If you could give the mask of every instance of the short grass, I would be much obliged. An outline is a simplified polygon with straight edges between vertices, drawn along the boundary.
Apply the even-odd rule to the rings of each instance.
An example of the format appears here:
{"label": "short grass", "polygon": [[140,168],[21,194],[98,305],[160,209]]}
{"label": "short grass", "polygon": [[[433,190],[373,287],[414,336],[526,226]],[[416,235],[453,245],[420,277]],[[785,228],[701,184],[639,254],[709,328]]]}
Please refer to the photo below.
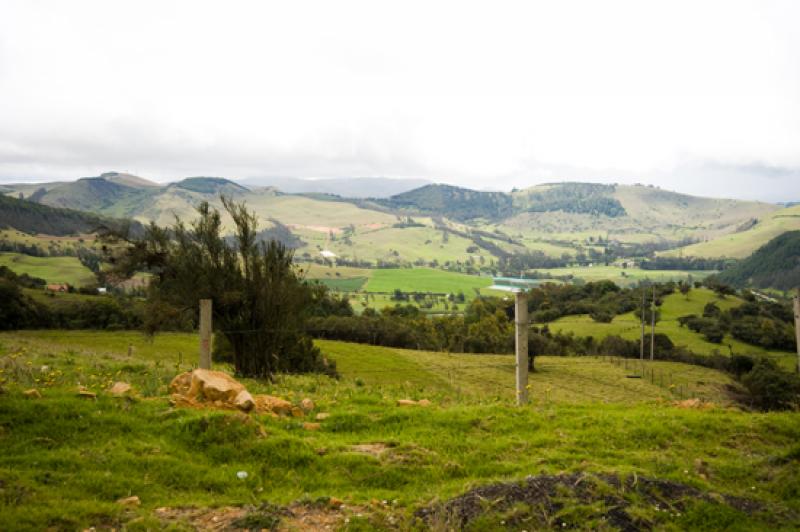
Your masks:
{"label": "short grass", "polygon": [[4,252],[0,254],[0,265],[6,266],[17,274],[27,273],[32,276],[44,279],[50,283],[67,283],[78,287],[92,284],[95,280],[94,274],[74,257],[37,257],[15,253]]}
{"label": "short grass", "polygon": [[362,289],[368,280],[368,277],[354,277],[352,278],[320,278],[316,280],[330,289],[339,292],[356,292]]}
{"label": "short grass", "polygon": [[374,292],[392,292],[396,289],[406,292],[454,293],[463,292],[466,296],[474,294],[474,289],[486,288],[492,284],[491,278],[469,275],[426,268],[416,268],[414,269],[379,269],[374,271],[366,286],[367,291]]}
{"label": "short grass", "polygon": [[[151,342],[137,333],[46,332],[0,333],[0,348],[5,394],[0,395],[0,530],[82,529],[90,526],[136,530],[164,528],[155,510],[162,507],[243,505],[338,497],[364,514],[339,525],[348,530],[387,529],[390,517],[401,530],[411,528],[410,514],[421,505],[454,496],[478,484],[561,472],[610,473],[655,477],[689,484],[707,492],[744,497],[757,501],[762,509],[751,515],[715,504],[687,501],[686,513],[662,512],[640,501],[630,509],[643,527],[673,530],[692,528],[703,522],[714,528],[724,522],[739,529],[757,530],[798,527],[800,511],[800,427],[795,413],[755,414],[719,407],[708,410],[679,409],[663,399],[666,390],[647,381],[626,379],[626,370],[601,359],[543,358],[531,379],[533,404],[516,408],[508,391],[514,376],[509,356],[421,353],[321,341],[321,349],[338,364],[344,376],[339,381],[320,376],[282,376],[273,383],[244,381],[252,391],[277,394],[294,401],[307,396],[315,399],[317,410],[330,413],[319,431],[302,430],[302,420],[171,409],[165,387],[174,372],[188,368],[198,340],[194,334],[159,335]],[[113,399],[102,390],[115,379],[130,381],[143,394],[139,400]],[[353,444],[384,443],[390,449],[380,457],[353,451]],[[397,398],[424,398],[432,400],[432,407],[395,407]],[[80,399],[74,392],[79,382],[99,392],[97,400]],[[127,510],[113,501],[134,494],[141,498],[142,506]],[[34,385],[42,391],[43,399],[25,400],[20,391]],[[517,531],[524,524],[506,526]]]}

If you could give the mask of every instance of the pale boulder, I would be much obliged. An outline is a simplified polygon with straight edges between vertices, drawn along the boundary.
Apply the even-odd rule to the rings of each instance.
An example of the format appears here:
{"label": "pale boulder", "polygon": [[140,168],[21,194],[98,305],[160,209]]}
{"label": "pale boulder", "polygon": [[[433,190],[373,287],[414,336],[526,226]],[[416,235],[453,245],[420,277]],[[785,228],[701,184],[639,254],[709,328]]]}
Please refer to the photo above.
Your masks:
{"label": "pale boulder", "polygon": [[109,390],[109,394],[110,393],[115,396],[122,396],[128,394],[132,392],[132,385],[128,383],[120,381],[116,381],[113,385]]}
{"label": "pale boulder", "polygon": [[309,398],[303,398],[299,405],[302,410],[306,413],[308,413],[313,410],[314,410],[315,406],[314,402]]}
{"label": "pale boulder", "polygon": [[268,395],[256,395],[254,398],[256,405],[256,410],[259,412],[271,412],[278,415],[287,415],[291,414],[292,406],[290,402],[280,398]]}
{"label": "pale boulder", "polygon": [[178,375],[170,382],[169,389],[171,394],[175,394],[186,395],[191,387],[192,377],[192,371],[188,372],[185,372]]}
{"label": "pale boulder", "polygon": [[247,412],[251,411],[255,407],[255,403],[254,399],[250,393],[246,390],[241,390],[243,391],[239,392],[234,400],[234,405],[241,410]]}
{"label": "pale boulder", "polygon": [[186,395],[197,400],[212,402],[233,403],[241,391],[246,391],[245,387],[229,375],[223,372],[203,369],[195,369],[191,375],[191,385]]}

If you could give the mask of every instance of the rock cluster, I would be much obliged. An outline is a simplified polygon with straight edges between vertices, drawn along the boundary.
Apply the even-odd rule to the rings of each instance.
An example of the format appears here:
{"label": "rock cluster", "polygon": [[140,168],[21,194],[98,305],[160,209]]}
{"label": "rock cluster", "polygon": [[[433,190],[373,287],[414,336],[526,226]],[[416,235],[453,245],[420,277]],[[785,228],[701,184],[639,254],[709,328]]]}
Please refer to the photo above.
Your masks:
{"label": "rock cluster", "polygon": [[314,409],[315,405],[310,399],[303,399],[298,406],[280,398],[268,395],[251,395],[243,384],[224,372],[202,369],[195,370],[177,375],[170,384],[171,401],[174,406],[197,408],[205,408],[234,409],[245,412],[270,413],[276,416],[287,416],[302,417]]}

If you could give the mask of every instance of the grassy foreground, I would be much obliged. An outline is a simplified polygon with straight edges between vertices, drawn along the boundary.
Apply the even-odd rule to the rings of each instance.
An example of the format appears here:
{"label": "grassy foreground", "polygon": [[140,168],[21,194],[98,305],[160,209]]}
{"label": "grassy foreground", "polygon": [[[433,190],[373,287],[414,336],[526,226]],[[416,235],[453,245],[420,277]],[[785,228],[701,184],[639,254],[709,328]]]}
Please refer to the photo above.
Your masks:
{"label": "grassy foreground", "polygon": [[[601,359],[543,357],[531,379],[532,404],[523,408],[513,407],[513,359],[502,355],[447,355],[320,341],[324,353],[337,362],[343,376],[339,381],[317,376],[282,376],[273,383],[244,381],[252,392],[277,394],[293,401],[309,396],[316,402],[316,411],[331,414],[316,431],[303,429],[302,419],[171,409],[165,393],[170,378],[195,360],[197,337],[189,334],[163,334],[149,341],[136,332],[35,331],[0,334],[0,365],[5,393],[0,396],[0,530],[126,526],[130,530],[166,528],[160,508],[201,507],[342,499],[353,512],[344,511],[334,526],[349,530],[413,528],[412,511],[436,499],[443,500],[492,481],[521,479],[529,475],[568,473],[639,475],[679,482],[709,493],[745,497],[758,503],[756,512],[744,512],[720,503],[687,500],[685,512],[663,511],[641,500],[626,510],[643,526],[661,528],[795,529],[800,522],[800,424],[796,413],[750,414],[725,405],[726,377],[710,370],[675,365],[673,371],[700,371],[691,378],[705,383],[707,399],[717,405],[707,409],[676,408],[671,391],[643,379],[626,379],[627,370]],[[581,528],[593,527],[593,514],[604,511],[601,503],[560,514],[555,522]],[[137,399],[115,399],[102,391],[114,380],[130,381],[142,395]],[[487,507],[479,529],[525,529],[524,521],[506,521]],[[431,399],[431,407],[397,407],[400,398]],[[99,393],[96,401],[76,397],[78,382]],[[142,500],[140,507],[126,508],[114,501],[134,494]],[[44,397],[28,400],[20,392],[36,386]]]}

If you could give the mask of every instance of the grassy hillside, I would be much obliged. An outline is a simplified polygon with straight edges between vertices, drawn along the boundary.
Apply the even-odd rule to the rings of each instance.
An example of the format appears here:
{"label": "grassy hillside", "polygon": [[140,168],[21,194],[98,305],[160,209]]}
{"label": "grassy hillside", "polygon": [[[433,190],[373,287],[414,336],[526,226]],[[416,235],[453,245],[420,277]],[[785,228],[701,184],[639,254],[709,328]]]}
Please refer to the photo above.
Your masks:
{"label": "grassy hillside", "polygon": [[[767,216],[778,209],[776,205],[735,200],[695,197],[645,186],[607,185],[593,185],[577,183],[563,183],[532,187],[514,194],[516,204],[527,207],[518,209],[514,215],[503,223],[511,228],[531,232],[542,237],[549,235],[564,240],[584,240],[585,236],[601,236],[623,242],[643,241],[641,236],[646,236],[645,241],[678,241],[685,238],[710,238],[734,232],[749,221]],[[560,198],[575,198],[570,207],[552,212],[543,207],[527,206],[524,199],[529,197],[536,198],[545,196]]]}
{"label": "grassy hillside", "polygon": [[89,269],[82,265],[76,257],[36,257],[15,253],[0,252],[0,265],[6,266],[17,274],[27,273],[32,276],[44,279],[49,283],[67,283],[78,287],[95,283],[94,275]]}
{"label": "grassy hillside", "polygon": [[756,251],[753,255],[729,268],[719,275],[720,281],[740,287],[750,286],[763,289],[770,288],[781,290],[789,290],[800,287],[800,231],[790,231],[780,235]]}
{"label": "grassy hillside", "polygon": [[600,265],[589,267],[574,267],[543,269],[536,269],[537,272],[559,277],[570,276],[588,282],[593,282],[603,280],[610,280],[621,286],[627,286],[634,285],[641,281],[663,282],[674,281],[683,281],[688,279],[701,280],[711,274],[717,272],[698,270],[689,271],[679,270],[644,270],[637,268],[624,268],[617,266],[605,266]]}
{"label": "grassy hillside", "polygon": [[758,223],[749,229],[663,253],[668,256],[722,257],[745,258],[774,238],[787,231],[800,230],[800,205],[774,211],[760,219]]}
{"label": "grassy hillside", "polygon": [[[742,304],[742,300],[735,297],[719,298],[709,289],[692,289],[687,298],[678,293],[666,296],[660,309],[661,319],[656,325],[656,332],[665,334],[677,345],[682,345],[697,353],[710,354],[716,352],[726,355],[731,352],[741,354],[768,354],[776,359],[787,369],[793,368],[796,363],[796,355],[782,352],[769,352],[763,348],[745,343],[726,335],[720,345],[706,341],[702,335],[678,324],[678,318],[690,314],[702,315],[704,306],[710,302],[715,302],[723,311]],[[617,316],[611,323],[597,323],[587,315],[564,317],[549,324],[550,331],[557,332],[572,333],[583,336],[592,336],[599,339],[609,335],[618,335],[626,339],[639,340],[641,328],[640,323],[634,313]],[[650,332],[648,325],[646,333]]]}
{"label": "grassy hillside", "polygon": [[[499,481],[519,481],[529,475],[577,474],[576,479],[552,496],[565,507],[544,517],[535,505],[504,506],[501,499],[482,509],[469,530],[517,530],[537,528],[610,528],[602,523],[611,516],[634,523],[637,528],[691,529],[705,526],[759,530],[797,526],[800,510],[797,451],[800,428],[793,414],[752,414],[725,408],[683,409],[672,406],[668,391],[642,380],[625,379],[625,370],[601,360],[560,358],[541,360],[541,372],[532,376],[532,405],[515,408],[508,393],[513,375],[509,357],[440,355],[323,342],[320,347],[342,367],[342,380],[310,376],[283,376],[273,383],[245,381],[251,391],[270,393],[295,401],[311,396],[318,412],[330,414],[317,430],[304,430],[303,419],[172,409],[167,401],[166,383],[195,358],[197,337],[183,334],[158,335],[152,342],[135,333],[50,332],[0,333],[0,362],[4,371],[0,431],[0,530],[107,527],[138,530],[231,524],[230,513],[248,514],[254,527],[269,527],[278,516],[285,525],[352,530],[409,529],[418,508],[460,494],[473,487]],[[114,399],[102,391],[115,379],[131,382],[141,394],[141,399]],[[654,499],[637,495],[637,485],[645,486],[655,478],[672,488]],[[597,479],[596,474],[630,479],[632,487],[622,490]],[[580,484],[597,491],[597,502],[578,501],[574,490]],[[77,381],[100,393],[96,401],[79,398],[74,394]],[[429,398],[431,407],[396,407],[399,398]],[[20,391],[34,385],[42,390],[43,399],[25,399]],[[128,508],[114,501],[134,494],[142,505]],[[726,502],[731,495],[754,501],[748,505]],[[288,506],[289,511],[277,512],[263,502]],[[345,501],[345,508],[330,503],[331,496]],[[695,378],[717,381],[713,372]],[[616,510],[605,501],[625,501]]]}
{"label": "grassy hillside", "polygon": [[477,191],[455,186],[439,184],[431,184],[406,192],[396,195],[384,200],[377,200],[378,203],[392,209],[445,217],[463,221],[480,218],[489,220],[505,218],[512,213],[512,199],[508,193]]}
{"label": "grassy hillside", "polygon": [[24,233],[33,234],[41,233],[48,235],[60,236],[84,234],[96,231],[100,226],[121,227],[126,223],[122,220],[116,220],[103,216],[95,215],[70,209],[55,208],[30,201],[0,195],[0,229],[7,229],[12,228]]}
{"label": "grassy hillside", "polygon": [[[576,183],[559,183],[538,186],[508,194],[500,192],[483,192],[445,185],[428,185],[381,200],[349,200],[327,195],[287,195],[270,188],[249,190],[234,182],[221,178],[197,177],[162,186],[126,174],[108,173],[96,178],[86,178],[73,182],[44,184],[33,190],[30,185],[8,185],[3,189],[10,195],[19,193],[44,204],[86,210],[110,216],[132,218],[144,222],[154,221],[161,225],[171,224],[176,215],[187,222],[195,217],[195,207],[204,200],[218,207],[220,192],[246,201],[267,226],[271,218],[287,226],[308,244],[301,252],[315,255],[322,249],[330,249],[341,256],[363,260],[432,261],[464,261],[469,259],[464,249],[472,244],[471,240],[453,235],[455,242],[434,244],[437,224],[459,225],[462,234],[474,229],[501,229],[523,243],[528,250],[540,250],[550,256],[575,255],[578,247],[591,245],[589,239],[604,238],[626,243],[660,242],[664,245],[676,245],[687,238],[709,240],[725,235],[747,233],[746,229],[757,220],[767,221],[778,207],[762,203],[694,197],[649,187]],[[520,251],[521,247],[498,240],[497,244],[507,252]],[[329,242],[329,234],[338,235],[349,232],[347,242]],[[403,222],[408,215],[428,219],[410,224]],[[231,228],[230,220],[224,216],[224,226]],[[750,236],[762,238],[757,231]]]}

